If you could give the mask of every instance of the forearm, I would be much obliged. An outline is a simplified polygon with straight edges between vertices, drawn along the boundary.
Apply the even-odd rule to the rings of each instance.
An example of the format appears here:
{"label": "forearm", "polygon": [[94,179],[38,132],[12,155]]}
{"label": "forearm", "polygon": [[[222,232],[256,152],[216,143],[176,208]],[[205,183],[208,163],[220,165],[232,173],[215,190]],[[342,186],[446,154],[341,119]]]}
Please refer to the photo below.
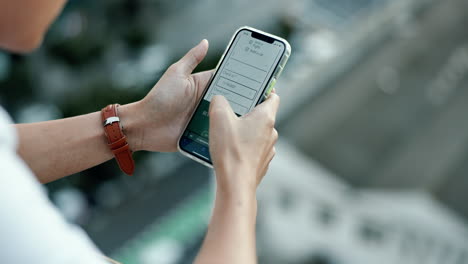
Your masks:
{"label": "forearm", "polygon": [[[19,137],[19,145],[18,152],[42,183],[53,181],[57,179],[86,169],[95,166],[114,157],[107,144],[101,119],[100,111],[88,114],[64,119],[35,123],[16,125]],[[137,145],[136,136],[133,135],[134,128],[138,126],[138,119],[130,117],[132,111],[137,111],[136,103],[119,107],[119,114],[126,134],[131,147]]]}
{"label": "forearm", "polygon": [[[204,242],[195,262],[197,264],[216,264],[220,263],[227,264],[253,264],[257,262],[255,239],[255,228],[257,205],[255,193],[250,194],[245,192],[231,193],[224,192],[218,188],[216,195],[216,199],[212,217],[208,229]],[[243,176],[241,173],[236,176]]]}

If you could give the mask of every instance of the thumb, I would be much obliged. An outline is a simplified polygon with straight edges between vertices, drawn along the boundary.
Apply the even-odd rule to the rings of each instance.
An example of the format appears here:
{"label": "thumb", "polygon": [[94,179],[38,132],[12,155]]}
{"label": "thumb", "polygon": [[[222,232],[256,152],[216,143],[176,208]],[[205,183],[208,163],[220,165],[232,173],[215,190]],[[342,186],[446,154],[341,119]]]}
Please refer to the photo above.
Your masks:
{"label": "thumb", "polygon": [[209,116],[211,120],[215,120],[219,119],[224,120],[224,119],[229,118],[236,117],[229,103],[225,98],[224,96],[218,95],[214,95],[210,103],[209,112]]}
{"label": "thumb", "polygon": [[183,74],[188,76],[205,57],[207,53],[208,49],[208,41],[204,38],[200,43],[187,52],[176,64],[179,71]]}

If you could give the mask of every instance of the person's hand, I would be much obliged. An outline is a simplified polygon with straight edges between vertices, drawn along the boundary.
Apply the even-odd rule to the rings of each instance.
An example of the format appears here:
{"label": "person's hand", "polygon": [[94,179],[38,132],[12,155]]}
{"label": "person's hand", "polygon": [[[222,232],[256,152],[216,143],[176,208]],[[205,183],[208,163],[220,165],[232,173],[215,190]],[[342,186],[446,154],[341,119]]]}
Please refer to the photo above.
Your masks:
{"label": "person's hand", "polygon": [[241,117],[237,117],[230,106],[227,100],[221,96],[214,96],[210,104],[209,116],[210,120],[209,145],[214,168],[216,172],[218,190],[230,193],[243,193],[247,191],[251,194],[255,194],[256,189],[267,170],[270,162],[275,154],[275,149],[274,145],[278,137],[278,133],[274,127],[276,114],[279,104],[279,96],[275,93],[271,93],[268,99],[256,107],[249,113]]}
{"label": "person's hand", "polygon": [[126,120],[121,120],[125,130],[126,121],[131,127],[125,131],[132,150],[144,150],[164,152],[177,151],[177,141],[196,104],[213,72],[209,71],[192,74],[192,72],[195,68],[205,57],[208,49],[208,40],[202,40],[198,45],[193,48],[182,58],[177,62],[171,65],[145,98],[138,102],[129,105],[123,106],[121,113]]}

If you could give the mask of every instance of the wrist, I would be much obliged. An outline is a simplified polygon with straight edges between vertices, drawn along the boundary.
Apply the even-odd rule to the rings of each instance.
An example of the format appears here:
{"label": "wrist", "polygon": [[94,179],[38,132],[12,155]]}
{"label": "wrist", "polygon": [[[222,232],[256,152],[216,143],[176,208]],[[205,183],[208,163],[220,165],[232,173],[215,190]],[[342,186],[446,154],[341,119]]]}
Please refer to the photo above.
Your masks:
{"label": "wrist", "polygon": [[122,105],[118,108],[118,112],[122,127],[123,127],[123,132],[127,139],[130,149],[134,152],[138,151],[143,149],[143,128],[145,127],[144,120],[142,117],[142,113],[141,109],[140,102],[134,102],[126,105]]}
{"label": "wrist", "polygon": [[256,201],[256,189],[257,185],[256,180],[255,170],[248,166],[242,165],[238,165],[231,167],[215,168],[216,175],[217,181],[217,194],[225,199],[233,199],[237,200],[240,199],[248,201]]}
{"label": "wrist", "polygon": [[217,205],[227,209],[228,208],[233,208],[250,211],[256,212],[257,208],[257,201],[255,192],[246,192],[241,190],[234,192],[223,189],[217,188],[216,195],[216,200],[215,202]]}

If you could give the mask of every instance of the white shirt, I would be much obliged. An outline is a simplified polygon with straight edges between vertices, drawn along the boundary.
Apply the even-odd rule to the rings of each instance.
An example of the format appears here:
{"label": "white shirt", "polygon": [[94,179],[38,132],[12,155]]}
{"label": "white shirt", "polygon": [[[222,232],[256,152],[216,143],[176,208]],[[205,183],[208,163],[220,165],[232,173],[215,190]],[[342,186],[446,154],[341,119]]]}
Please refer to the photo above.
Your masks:
{"label": "white shirt", "polygon": [[39,183],[25,163],[17,154],[17,139],[16,132],[7,113],[0,106],[0,263],[5,264],[92,264],[102,264],[107,263],[101,256],[101,254],[83,230],[77,226],[68,223],[60,214],[47,197],[44,187]]}

